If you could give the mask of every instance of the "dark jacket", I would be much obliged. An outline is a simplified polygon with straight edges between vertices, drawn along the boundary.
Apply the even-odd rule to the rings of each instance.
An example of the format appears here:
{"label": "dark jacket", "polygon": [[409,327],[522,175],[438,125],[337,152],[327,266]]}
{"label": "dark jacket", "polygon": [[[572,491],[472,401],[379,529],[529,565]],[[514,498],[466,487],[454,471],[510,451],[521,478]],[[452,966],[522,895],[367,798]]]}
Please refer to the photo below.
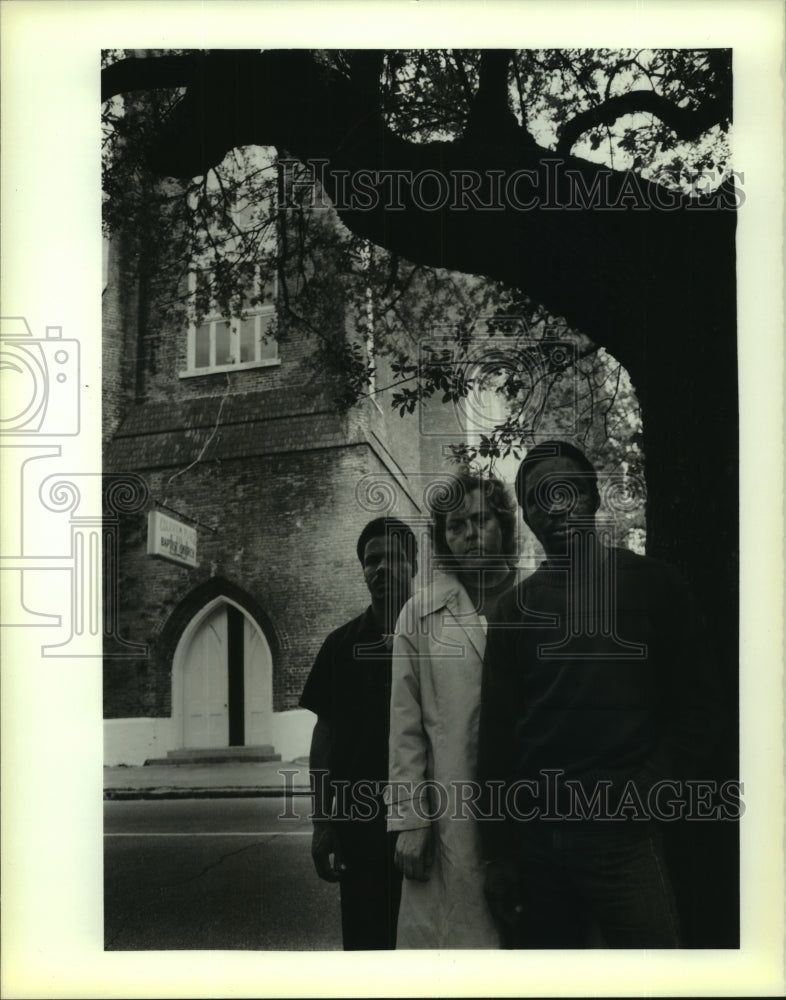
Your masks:
{"label": "dark jacket", "polygon": [[[481,783],[527,781],[529,801],[543,814],[544,810],[570,807],[576,796],[564,782],[575,783],[588,803],[600,785],[613,805],[631,780],[643,804],[655,782],[707,776],[699,772],[717,738],[721,722],[717,679],[697,611],[687,588],[672,566],[622,549],[608,549],[606,558],[582,574],[549,568],[546,563],[500,601],[489,627],[483,677],[479,739],[479,776]],[[494,857],[506,846],[500,823],[488,822],[482,828],[485,856]]]}

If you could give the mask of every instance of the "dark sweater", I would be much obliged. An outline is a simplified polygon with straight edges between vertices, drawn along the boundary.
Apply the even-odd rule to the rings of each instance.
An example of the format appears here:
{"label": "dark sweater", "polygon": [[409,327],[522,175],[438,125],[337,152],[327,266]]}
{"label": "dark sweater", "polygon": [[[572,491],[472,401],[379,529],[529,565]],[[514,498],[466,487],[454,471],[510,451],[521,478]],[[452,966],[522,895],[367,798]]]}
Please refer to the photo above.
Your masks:
{"label": "dark sweater", "polygon": [[[545,770],[559,770],[591,796],[600,781],[612,782],[611,799],[617,798],[630,778],[644,799],[654,782],[663,779],[678,780],[695,775],[717,736],[720,720],[716,679],[691,596],[678,575],[668,564],[621,549],[609,549],[598,564],[581,574],[549,568],[546,563],[499,602],[489,625],[483,683],[479,743],[479,774],[481,781],[537,781],[541,793],[537,805],[545,806]],[[485,854],[494,856],[500,846],[491,822],[483,830]]]}

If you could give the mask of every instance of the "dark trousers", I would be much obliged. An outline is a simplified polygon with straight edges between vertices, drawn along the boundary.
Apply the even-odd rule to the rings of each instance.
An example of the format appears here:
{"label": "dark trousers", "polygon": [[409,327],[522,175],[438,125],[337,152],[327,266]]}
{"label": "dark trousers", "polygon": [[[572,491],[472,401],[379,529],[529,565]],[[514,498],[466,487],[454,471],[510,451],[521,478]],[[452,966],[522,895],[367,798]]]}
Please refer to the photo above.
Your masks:
{"label": "dark trousers", "polygon": [[523,909],[514,939],[514,948],[585,948],[605,945],[610,948],[680,948],[677,912],[671,882],[665,864],[660,830],[651,822],[619,821],[570,822],[541,820],[522,825],[520,845],[520,885]]}
{"label": "dark trousers", "polygon": [[401,894],[402,876],[394,865],[395,835],[387,834],[384,823],[352,821],[340,824],[340,838],[346,871],[340,882],[340,897],[343,950],[394,950],[396,946],[396,931]]}

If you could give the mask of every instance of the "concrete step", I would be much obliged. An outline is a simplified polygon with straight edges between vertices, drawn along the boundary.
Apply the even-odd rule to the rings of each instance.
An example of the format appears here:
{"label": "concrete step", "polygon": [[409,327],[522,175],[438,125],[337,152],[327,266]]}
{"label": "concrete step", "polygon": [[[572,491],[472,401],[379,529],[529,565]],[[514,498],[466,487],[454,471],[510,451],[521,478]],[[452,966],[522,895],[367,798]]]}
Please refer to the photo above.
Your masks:
{"label": "concrete step", "polygon": [[187,748],[168,751],[165,758],[150,758],[145,761],[145,766],[160,765],[228,763],[246,763],[275,762],[281,760],[281,755],[276,753],[272,745],[221,747],[205,748]]}

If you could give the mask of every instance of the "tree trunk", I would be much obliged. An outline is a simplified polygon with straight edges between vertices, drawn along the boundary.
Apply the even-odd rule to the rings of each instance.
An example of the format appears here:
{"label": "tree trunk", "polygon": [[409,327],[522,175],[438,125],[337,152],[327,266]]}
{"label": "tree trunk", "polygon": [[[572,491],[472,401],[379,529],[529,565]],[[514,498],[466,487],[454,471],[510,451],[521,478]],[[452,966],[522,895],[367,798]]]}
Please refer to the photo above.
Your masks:
{"label": "tree trunk", "polygon": [[[720,743],[712,754],[706,777],[719,783],[739,777],[738,741],[739,671],[738,645],[739,569],[737,363],[732,276],[723,298],[730,298],[726,327],[713,329],[684,329],[680,352],[648,351],[643,366],[634,364],[634,382],[642,400],[647,496],[647,552],[680,568],[699,604],[715,661],[726,714]],[[739,947],[739,858],[738,823],[727,821],[669,823],[666,832],[688,947]],[[693,324],[692,310],[681,310],[677,303],[674,325]]]}

